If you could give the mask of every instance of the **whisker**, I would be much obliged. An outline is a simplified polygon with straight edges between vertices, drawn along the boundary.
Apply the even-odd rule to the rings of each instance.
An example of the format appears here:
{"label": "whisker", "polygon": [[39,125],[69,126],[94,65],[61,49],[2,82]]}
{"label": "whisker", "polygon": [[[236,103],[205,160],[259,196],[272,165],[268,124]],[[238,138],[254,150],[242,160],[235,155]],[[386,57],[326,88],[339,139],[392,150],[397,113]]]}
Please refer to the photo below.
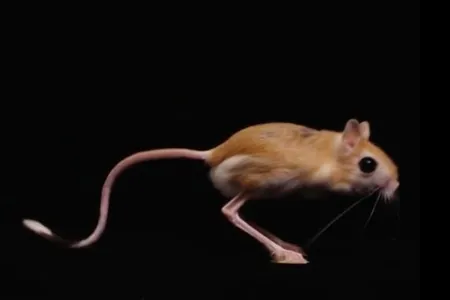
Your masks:
{"label": "whisker", "polygon": [[307,242],[305,248],[309,248],[326,230],[342,217],[353,208],[363,201],[364,200],[368,198],[372,195],[377,191],[380,189],[378,187],[371,192],[367,195],[363,197],[351,205],[346,209],[338,215],[325,226],[312,238]]}
{"label": "whisker", "polygon": [[363,230],[365,230],[373,216],[376,209],[377,205],[382,197],[385,199],[384,196],[386,196],[381,194],[381,193],[379,193],[374,204],[370,214],[363,228]]}
{"label": "whisker", "polygon": [[388,195],[383,194],[383,199],[386,205],[390,200],[390,197],[386,196]]}

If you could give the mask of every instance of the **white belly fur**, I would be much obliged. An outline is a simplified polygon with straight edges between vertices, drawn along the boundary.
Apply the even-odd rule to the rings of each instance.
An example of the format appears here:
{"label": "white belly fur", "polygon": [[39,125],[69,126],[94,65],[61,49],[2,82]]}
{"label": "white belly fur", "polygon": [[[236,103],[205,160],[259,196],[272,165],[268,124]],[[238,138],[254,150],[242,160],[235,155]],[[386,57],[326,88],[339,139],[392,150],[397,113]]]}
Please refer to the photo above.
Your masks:
{"label": "white belly fur", "polygon": [[[231,177],[235,172],[233,169],[252,160],[252,163],[257,163],[260,161],[247,155],[237,155],[227,159],[210,171],[210,177],[213,184],[225,197],[234,197],[241,192],[241,188],[231,182]],[[268,177],[266,183],[265,181],[257,191],[253,191],[255,196],[261,198],[275,196],[279,196],[283,194],[288,193],[300,187],[301,183],[297,179],[296,173],[291,170],[286,170],[286,174],[280,173],[275,177],[272,178]],[[261,161],[259,162],[263,163],[265,162]]]}
{"label": "white belly fur", "polygon": [[239,155],[231,157],[225,160],[216,167],[210,170],[210,177],[212,182],[216,189],[217,189],[225,196],[230,198],[236,196],[240,192],[241,192],[239,187],[232,184],[230,179],[231,179],[233,169],[249,159],[249,157],[245,155]]}

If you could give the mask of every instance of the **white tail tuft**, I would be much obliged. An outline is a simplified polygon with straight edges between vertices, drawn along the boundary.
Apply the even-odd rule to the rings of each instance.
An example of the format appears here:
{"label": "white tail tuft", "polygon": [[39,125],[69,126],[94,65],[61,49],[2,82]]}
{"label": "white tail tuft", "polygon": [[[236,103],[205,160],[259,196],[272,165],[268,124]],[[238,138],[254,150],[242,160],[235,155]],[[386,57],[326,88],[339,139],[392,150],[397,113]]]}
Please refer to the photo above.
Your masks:
{"label": "white tail tuft", "polygon": [[28,219],[24,219],[22,223],[23,223],[24,226],[36,233],[40,235],[44,234],[45,235],[52,236],[54,235],[51,230],[44,226],[44,225],[37,221]]}

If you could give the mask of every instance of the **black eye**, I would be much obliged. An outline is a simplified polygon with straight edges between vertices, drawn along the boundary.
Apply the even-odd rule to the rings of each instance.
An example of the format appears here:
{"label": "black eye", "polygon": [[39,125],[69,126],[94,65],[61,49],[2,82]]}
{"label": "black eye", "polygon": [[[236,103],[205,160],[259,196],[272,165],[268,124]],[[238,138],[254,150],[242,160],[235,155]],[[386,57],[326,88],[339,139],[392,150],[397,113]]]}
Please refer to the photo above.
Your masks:
{"label": "black eye", "polygon": [[367,173],[371,173],[376,170],[377,164],[377,163],[373,158],[369,157],[363,157],[359,162],[359,167],[362,172]]}

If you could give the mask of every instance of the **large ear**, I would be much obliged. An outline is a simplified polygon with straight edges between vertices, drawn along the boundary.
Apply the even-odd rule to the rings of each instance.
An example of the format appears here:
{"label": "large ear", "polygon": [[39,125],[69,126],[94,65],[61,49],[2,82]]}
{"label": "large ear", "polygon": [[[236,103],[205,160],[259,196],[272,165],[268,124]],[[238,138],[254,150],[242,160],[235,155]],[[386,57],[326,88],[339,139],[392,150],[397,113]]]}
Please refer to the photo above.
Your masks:
{"label": "large ear", "polygon": [[343,146],[346,151],[350,151],[354,149],[357,145],[361,139],[361,135],[360,124],[357,119],[351,119],[349,120],[348,120],[345,126],[342,137]]}
{"label": "large ear", "polygon": [[370,137],[370,125],[368,121],[363,121],[365,122],[361,122],[359,125],[362,138],[368,140]]}

